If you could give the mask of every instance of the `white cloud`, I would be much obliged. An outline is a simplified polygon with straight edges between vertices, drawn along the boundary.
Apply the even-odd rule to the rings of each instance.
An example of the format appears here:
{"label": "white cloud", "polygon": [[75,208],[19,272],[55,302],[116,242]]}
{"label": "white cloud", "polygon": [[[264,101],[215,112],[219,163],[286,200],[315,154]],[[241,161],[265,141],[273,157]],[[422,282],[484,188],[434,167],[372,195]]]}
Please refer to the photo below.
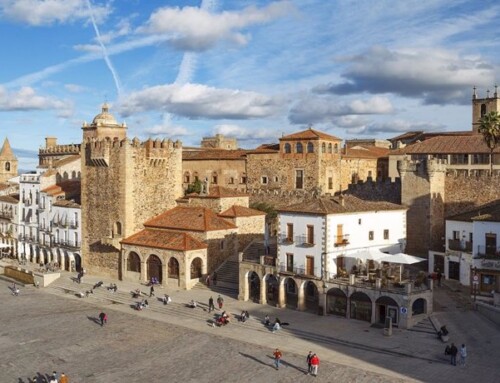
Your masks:
{"label": "white cloud", "polygon": [[87,91],[88,88],[87,87],[75,84],[65,84],[64,87],[67,90],[72,93],[81,93]]}
{"label": "white cloud", "polygon": [[9,91],[4,87],[0,86],[0,111],[16,111],[39,110],[55,109],[58,110],[60,115],[66,115],[71,109],[71,104],[54,98],[37,95],[34,89],[29,87],[22,87],[17,92]]}
{"label": "white cloud", "polygon": [[495,82],[495,68],[489,63],[478,57],[462,56],[449,51],[436,49],[409,50],[389,50],[383,47],[373,47],[364,53],[354,56],[346,57],[340,60],[349,64],[347,71],[342,76],[347,80],[342,83],[333,83],[317,86],[314,90],[319,94],[331,93],[344,95],[363,92],[376,93],[393,93],[405,97],[420,98],[428,104],[470,103],[470,86],[475,85],[487,86]]}
{"label": "white cloud", "polygon": [[277,114],[284,104],[281,100],[257,93],[228,89],[220,89],[198,84],[186,84],[180,85],[172,84],[170,85],[161,85],[148,88],[130,94],[120,101],[120,111],[122,115],[127,116],[140,112],[155,110],[174,114],[193,119],[203,118],[212,119],[246,119],[268,117]]}
{"label": "white cloud", "polygon": [[213,134],[222,134],[225,136],[237,138],[240,141],[252,141],[250,142],[266,140],[276,141],[276,133],[273,129],[259,128],[254,128],[244,127],[239,125],[233,124],[220,124],[215,126],[213,130]]}
{"label": "white cloud", "polygon": [[174,8],[160,8],[152,14],[146,26],[139,28],[139,32],[154,34],[171,34],[175,36],[171,43],[182,49],[201,51],[209,48],[221,40],[228,40],[242,46],[248,42],[249,37],[239,31],[256,24],[266,23],[276,18],[289,14],[293,8],[292,4],[288,1],[279,1],[259,9],[253,6],[248,7],[239,12],[227,11],[220,13],[212,13],[206,9],[194,7]]}
{"label": "white cloud", "polygon": [[[87,20],[90,16],[85,0],[0,0],[0,13],[6,18],[14,20],[23,23],[36,26],[49,25],[56,23],[61,24],[78,20]],[[111,11],[109,5],[101,6],[93,6],[94,16],[98,22],[103,21]]]}
{"label": "white cloud", "polygon": [[432,122],[416,122],[397,119],[392,121],[370,123],[363,126],[355,126],[347,128],[346,132],[350,134],[355,134],[376,136],[382,134],[390,135],[402,133],[410,131],[445,131],[445,125]]}
{"label": "white cloud", "polygon": [[326,97],[312,97],[300,100],[293,105],[289,113],[289,121],[295,124],[304,124],[326,122],[332,121],[334,117],[346,115],[381,114],[388,114],[393,112],[393,108],[390,100],[384,97],[376,96],[366,100],[355,100],[348,102],[338,102],[337,99]]}

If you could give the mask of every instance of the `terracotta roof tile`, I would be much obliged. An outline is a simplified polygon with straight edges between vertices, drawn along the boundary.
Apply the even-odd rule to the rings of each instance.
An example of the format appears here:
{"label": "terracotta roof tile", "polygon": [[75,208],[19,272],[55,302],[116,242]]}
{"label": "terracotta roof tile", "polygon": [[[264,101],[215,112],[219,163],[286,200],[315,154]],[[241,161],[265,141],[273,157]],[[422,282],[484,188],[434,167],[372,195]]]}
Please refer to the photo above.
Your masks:
{"label": "terracotta roof tile", "polygon": [[147,221],[144,225],[145,227],[192,231],[204,232],[208,231],[227,230],[235,229],[237,227],[234,224],[218,216],[210,209],[203,207],[178,206],[163,213]]}
{"label": "terracotta roof tile", "polygon": [[187,251],[208,248],[207,244],[199,241],[186,233],[177,232],[165,230],[158,230],[145,228],[146,229],[126,238],[121,241],[122,244],[134,245],[155,248],[182,251]]}
{"label": "terracotta roof tile", "polygon": [[367,146],[357,145],[354,147],[347,149],[347,154],[343,148],[342,158],[375,158],[373,159],[388,157],[390,150],[386,148],[371,146]]}
{"label": "terracotta roof tile", "polygon": [[53,203],[53,206],[65,207],[72,208],[81,208],[81,205],[73,200],[57,200],[57,201]]}
{"label": "terracotta roof tile", "polygon": [[262,211],[242,206],[237,205],[233,205],[233,206],[218,215],[220,216],[229,218],[242,217],[261,216],[266,215],[266,213]]}
{"label": "terracotta roof tile", "polygon": [[81,159],[80,155],[68,155],[54,162],[52,166],[57,168],[67,164],[71,163],[75,161],[80,161]]}
{"label": "terracotta roof tile", "polygon": [[389,210],[406,210],[407,208],[401,205],[387,202],[368,201],[360,199],[352,195],[344,195],[343,197],[344,201],[343,206],[338,197],[334,198],[335,199],[322,198],[315,199],[280,209],[277,211],[284,212],[291,212],[317,214],[322,215],[360,212]]}
{"label": "terracotta roof tile", "polygon": [[16,204],[19,202],[19,194],[11,194],[13,195],[8,195],[0,196],[0,201],[3,202],[9,203]]}
{"label": "terracotta roof tile", "polygon": [[[439,136],[392,151],[388,155],[419,154],[451,154],[490,153],[489,149],[485,142],[481,134],[476,134],[472,135],[450,136]],[[498,147],[493,151],[496,153],[500,153],[500,147]]]}
{"label": "terracotta roof tile", "polygon": [[303,131],[302,131],[281,137],[279,141],[286,140],[317,140],[319,139],[337,141],[343,141],[339,138],[313,129],[308,129]]}
{"label": "terracotta roof tile", "polygon": [[3,190],[7,189],[11,186],[8,184],[4,183],[0,183],[0,191]]}

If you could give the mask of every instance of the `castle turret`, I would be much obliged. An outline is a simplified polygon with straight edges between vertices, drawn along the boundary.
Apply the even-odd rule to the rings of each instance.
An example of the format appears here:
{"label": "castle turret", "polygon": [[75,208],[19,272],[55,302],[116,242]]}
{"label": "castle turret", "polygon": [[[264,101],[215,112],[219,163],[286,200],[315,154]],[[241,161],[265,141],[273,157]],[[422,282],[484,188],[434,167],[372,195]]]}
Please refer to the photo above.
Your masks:
{"label": "castle turret", "polygon": [[0,182],[6,182],[10,179],[18,175],[18,161],[11,148],[8,138],[5,138],[4,143],[0,152]]}
{"label": "castle turret", "polygon": [[93,138],[100,140],[105,139],[116,141],[116,140],[120,141],[126,138],[126,128],[127,130],[126,123],[118,124],[114,116],[109,111],[109,105],[105,102],[102,107],[102,111],[94,117],[92,123],[88,124],[85,121],[82,126],[83,134],[83,141]]}

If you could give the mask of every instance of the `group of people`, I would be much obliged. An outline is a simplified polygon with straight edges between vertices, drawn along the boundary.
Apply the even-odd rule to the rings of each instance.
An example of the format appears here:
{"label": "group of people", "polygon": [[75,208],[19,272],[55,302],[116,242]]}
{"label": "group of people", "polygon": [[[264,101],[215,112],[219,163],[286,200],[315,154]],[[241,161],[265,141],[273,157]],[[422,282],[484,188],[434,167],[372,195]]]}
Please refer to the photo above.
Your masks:
{"label": "group of people", "polygon": [[108,291],[115,292],[117,292],[117,288],[118,289],[116,284],[115,283],[111,283],[109,287],[108,285]]}
{"label": "group of people", "polygon": [[288,325],[288,323],[282,323],[280,319],[277,316],[275,319],[274,323],[271,323],[269,316],[269,315],[266,314],[264,318],[264,323],[266,327],[271,327],[272,332],[274,333],[282,328],[283,325]]}
{"label": "group of people", "polygon": [[243,310],[240,315],[239,320],[240,321],[244,323],[245,323],[247,319],[249,319],[250,316],[248,311],[244,310]]}
{"label": "group of people", "polygon": [[147,299],[143,299],[141,302],[137,302],[136,305],[136,310],[141,311],[145,308],[147,308],[149,307],[149,303]]}
{"label": "group of people", "polygon": [[[58,378],[58,373],[54,370],[51,376],[48,381],[50,383],[69,383],[69,379],[65,374],[63,371],[59,377]],[[39,376],[35,375],[30,381],[32,383],[46,383],[47,379],[43,376]]]}
{"label": "group of people", "polygon": [[222,326],[226,325],[230,323],[230,315],[225,311],[223,311],[221,315],[217,318],[216,323],[218,326]]}
{"label": "group of people", "polygon": [[451,364],[455,366],[457,365],[457,355],[459,355],[460,359],[459,358],[458,364],[461,365],[465,366],[466,362],[467,352],[466,345],[464,344],[461,345],[460,349],[457,348],[454,343],[451,343],[451,346],[447,345],[445,349],[445,355],[450,355],[451,359]]}
{"label": "group of people", "polygon": [[[307,368],[307,375],[317,376],[320,361],[318,356],[310,350],[306,358]],[[273,353],[275,369],[278,371],[282,361],[283,355],[282,351],[277,347]]]}

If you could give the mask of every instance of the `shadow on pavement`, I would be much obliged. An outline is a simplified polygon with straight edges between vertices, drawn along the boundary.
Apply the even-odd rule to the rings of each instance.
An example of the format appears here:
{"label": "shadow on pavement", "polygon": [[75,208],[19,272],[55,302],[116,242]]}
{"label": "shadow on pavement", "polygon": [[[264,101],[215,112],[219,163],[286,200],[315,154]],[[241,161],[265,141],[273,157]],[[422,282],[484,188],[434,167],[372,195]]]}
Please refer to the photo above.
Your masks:
{"label": "shadow on pavement", "polygon": [[[261,364],[265,366],[267,366],[273,369],[274,369],[274,365],[270,364],[267,363],[253,356],[240,352],[239,353],[240,355],[244,357],[252,360]],[[274,360],[274,358],[267,356],[270,358]]]}

